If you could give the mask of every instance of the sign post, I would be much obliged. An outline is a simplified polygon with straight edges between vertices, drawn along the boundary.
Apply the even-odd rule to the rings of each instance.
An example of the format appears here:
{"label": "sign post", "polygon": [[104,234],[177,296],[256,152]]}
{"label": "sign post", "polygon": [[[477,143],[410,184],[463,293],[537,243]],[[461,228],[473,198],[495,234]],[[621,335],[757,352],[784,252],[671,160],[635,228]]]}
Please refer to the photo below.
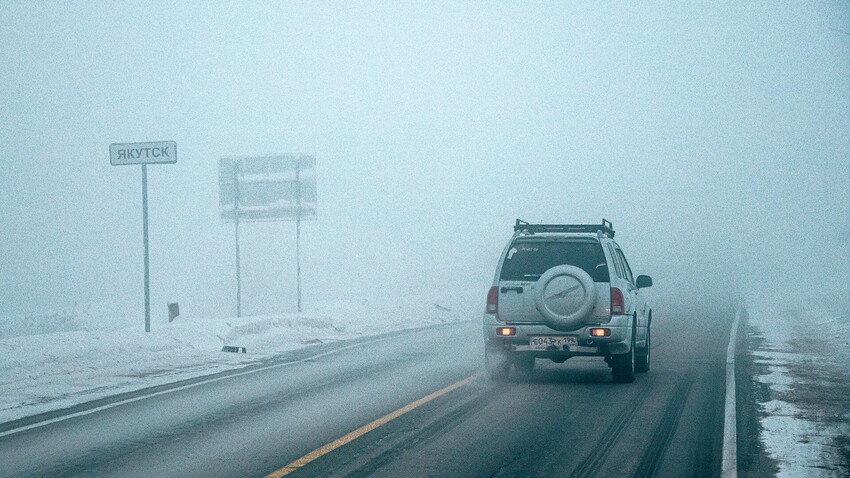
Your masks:
{"label": "sign post", "polygon": [[239,236],[239,218],[240,214],[239,201],[240,194],[239,187],[239,170],[242,162],[236,161],[233,168],[233,183],[235,188],[234,201],[235,240],[236,272],[237,292],[236,290],[237,310],[237,318],[241,318],[241,268],[240,259]]}
{"label": "sign post", "polygon": [[150,332],[150,285],[149,262],[148,206],[147,183],[147,164],[141,164],[142,174],[142,195],[143,217],[143,237],[144,259],[144,291],[145,299],[144,303],[145,307],[145,332]]}
{"label": "sign post", "polygon": [[300,161],[296,161],[295,168],[296,206],[296,268],[297,290],[297,311],[302,313],[301,286],[301,275],[300,252],[300,232],[302,211],[301,210],[301,192],[300,169],[301,166]]}
{"label": "sign post", "polygon": [[129,143],[114,143],[110,145],[110,164],[114,166],[140,164],[142,173],[142,193],[143,227],[144,271],[145,319],[145,332],[150,332],[150,294],[148,210],[147,175],[147,164],[176,164],[176,142],[172,141],[163,142]]}

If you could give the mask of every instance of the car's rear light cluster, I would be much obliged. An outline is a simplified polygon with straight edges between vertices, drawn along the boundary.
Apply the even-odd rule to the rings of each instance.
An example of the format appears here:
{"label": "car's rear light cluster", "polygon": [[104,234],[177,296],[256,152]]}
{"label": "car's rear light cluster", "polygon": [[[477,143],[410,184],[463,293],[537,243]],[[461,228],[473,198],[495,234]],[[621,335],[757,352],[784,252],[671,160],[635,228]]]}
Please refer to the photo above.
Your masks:
{"label": "car's rear light cluster", "polygon": [[622,291],[616,287],[612,287],[610,290],[611,310],[611,314],[621,315],[624,314],[624,297]]}
{"label": "car's rear light cluster", "polygon": [[496,314],[498,311],[498,294],[499,290],[498,287],[494,286],[488,291],[486,307],[486,313],[491,314]]}

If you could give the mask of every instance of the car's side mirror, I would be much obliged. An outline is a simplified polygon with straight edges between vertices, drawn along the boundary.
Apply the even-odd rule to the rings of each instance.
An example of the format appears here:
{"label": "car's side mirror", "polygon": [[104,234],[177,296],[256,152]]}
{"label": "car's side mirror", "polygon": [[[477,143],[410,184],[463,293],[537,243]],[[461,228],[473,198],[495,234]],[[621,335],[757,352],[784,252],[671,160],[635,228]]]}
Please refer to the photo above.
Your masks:
{"label": "car's side mirror", "polygon": [[639,275],[636,280],[636,286],[638,289],[642,288],[651,287],[653,284],[651,277],[647,275]]}

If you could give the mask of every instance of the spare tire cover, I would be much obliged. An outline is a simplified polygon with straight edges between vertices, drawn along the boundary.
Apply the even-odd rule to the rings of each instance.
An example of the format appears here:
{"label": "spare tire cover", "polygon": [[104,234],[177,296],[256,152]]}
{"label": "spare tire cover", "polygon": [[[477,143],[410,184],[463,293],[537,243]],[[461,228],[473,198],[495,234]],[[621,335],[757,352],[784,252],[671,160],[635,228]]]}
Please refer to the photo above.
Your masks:
{"label": "spare tire cover", "polygon": [[564,330],[573,329],[582,324],[591,314],[596,302],[596,289],[592,278],[583,270],[577,267],[569,265],[559,265],[548,270],[539,278],[535,291],[535,301],[538,311],[542,314],[548,325],[555,329]]}

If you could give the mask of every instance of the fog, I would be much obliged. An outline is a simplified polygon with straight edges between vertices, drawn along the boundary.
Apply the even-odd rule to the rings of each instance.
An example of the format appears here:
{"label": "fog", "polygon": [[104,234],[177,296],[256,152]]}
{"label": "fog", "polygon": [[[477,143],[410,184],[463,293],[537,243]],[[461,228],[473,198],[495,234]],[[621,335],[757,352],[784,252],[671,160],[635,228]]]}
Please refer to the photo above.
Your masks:
{"label": "fog", "polygon": [[[309,153],[317,158],[318,218],[302,225],[304,304],[307,309],[332,300],[381,300],[414,294],[465,293],[481,301],[515,219],[543,222],[611,222],[635,272],[653,275],[659,297],[765,290],[847,291],[850,242],[850,6],[847,2],[661,4],[522,3],[223,3],[33,3],[3,1],[0,12],[0,316],[50,311],[103,300],[141,302],[143,265],[140,166],[109,166],[109,143],[176,140],[177,164],[148,167],[152,309],[164,313],[166,301],[179,301],[184,312],[198,317],[235,314],[234,227],[219,219],[218,158],[235,155]],[[294,223],[245,224],[242,230],[243,311],[249,315],[295,309]]]}

